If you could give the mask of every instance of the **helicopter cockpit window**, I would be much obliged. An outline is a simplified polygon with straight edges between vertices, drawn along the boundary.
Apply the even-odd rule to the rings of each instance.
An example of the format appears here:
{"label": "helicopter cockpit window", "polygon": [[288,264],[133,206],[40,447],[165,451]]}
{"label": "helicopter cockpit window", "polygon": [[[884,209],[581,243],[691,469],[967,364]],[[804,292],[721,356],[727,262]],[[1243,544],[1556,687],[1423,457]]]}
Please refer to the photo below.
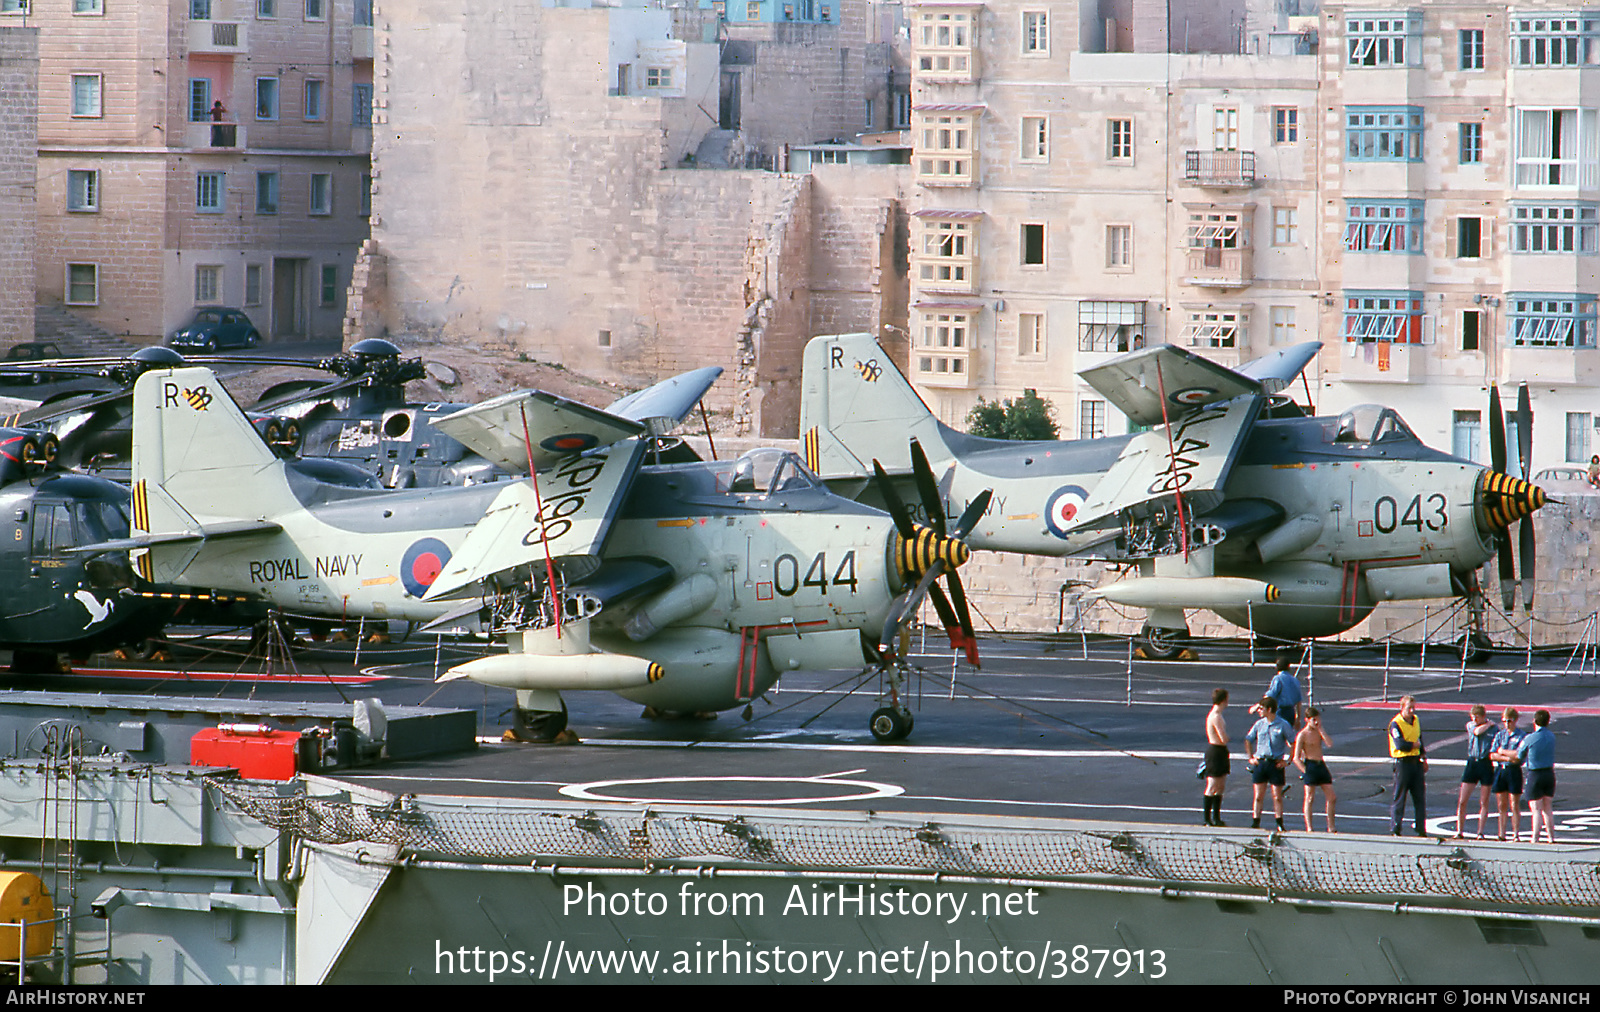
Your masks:
{"label": "helicopter cockpit window", "polygon": [[75,545],[71,515],[66,504],[55,504],[37,503],[34,511],[32,553],[36,558],[57,554]]}
{"label": "helicopter cockpit window", "polygon": [[102,501],[81,501],[73,504],[73,509],[78,525],[78,529],[86,544],[129,537],[130,529],[128,518],[120,506],[115,503]]}
{"label": "helicopter cockpit window", "polygon": [[726,472],[718,473],[718,490],[736,494],[770,495],[781,492],[790,492],[817,487],[818,481],[806,468],[798,455],[790,451],[768,448],[753,450],[738,458]]}
{"label": "helicopter cockpit window", "polygon": [[1348,409],[1338,417],[1335,439],[1336,443],[1363,444],[1410,440],[1414,441],[1416,437],[1394,409],[1377,404],[1363,404]]}

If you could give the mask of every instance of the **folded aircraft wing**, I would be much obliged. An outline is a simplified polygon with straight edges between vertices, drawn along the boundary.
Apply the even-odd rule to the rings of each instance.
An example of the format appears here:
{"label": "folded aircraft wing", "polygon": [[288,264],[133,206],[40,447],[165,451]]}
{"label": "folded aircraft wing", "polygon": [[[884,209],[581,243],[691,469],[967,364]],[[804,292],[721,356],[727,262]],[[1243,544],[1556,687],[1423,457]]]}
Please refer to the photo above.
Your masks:
{"label": "folded aircraft wing", "polygon": [[724,371],[721,367],[714,366],[682,373],[615,401],[604,409],[608,414],[642,423],[649,427],[654,435],[662,435],[679,425]]}
{"label": "folded aircraft wing", "polygon": [[433,425],[485,458],[514,473],[526,473],[531,455],[533,466],[541,471],[569,456],[602,447],[645,433],[645,424],[541,391],[518,391],[435,419]]}
{"label": "folded aircraft wing", "polygon": [[1222,502],[1224,483],[1246,437],[1266,399],[1258,395],[1238,398],[1223,404],[1211,404],[1174,421],[1170,427],[1162,426],[1136,435],[1089,495],[1072,530],[1095,528],[1124,509],[1181,494],[1189,511],[1201,514]]}
{"label": "folded aircraft wing", "polygon": [[598,557],[645,453],[645,440],[629,439],[585,456],[569,456],[552,469],[539,475],[537,491],[530,479],[508,483],[429,589],[426,598],[433,601],[458,596],[484,578],[524,565],[544,566],[545,558]]}
{"label": "folded aircraft wing", "polygon": [[1171,345],[1159,345],[1123,355],[1081,372],[1080,376],[1139,425],[1157,426],[1204,406],[1246,395],[1265,392],[1261,381],[1210,361],[1184,349]]}
{"label": "folded aircraft wing", "polygon": [[1277,350],[1242,365],[1238,369],[1239,374],[1261,382],[1266,393],[1276,393],[1287,387],[1304,369],[1322,348],[1321,342],[1307,342]]}

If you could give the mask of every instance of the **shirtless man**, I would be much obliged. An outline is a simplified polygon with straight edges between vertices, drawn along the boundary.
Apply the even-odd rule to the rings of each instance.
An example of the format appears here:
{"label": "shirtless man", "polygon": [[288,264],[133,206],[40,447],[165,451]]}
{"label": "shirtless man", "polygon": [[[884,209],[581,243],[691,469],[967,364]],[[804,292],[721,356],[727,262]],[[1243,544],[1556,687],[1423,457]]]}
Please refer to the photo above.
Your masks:
{"label": "shirtless man", "polygon": [[1306,724],[1294,740],[1293,763],[1301,770],[1305,793],[1303,813],[1307,833],[1312,831],[1312,809],[1316,788],[1320,787],[1324,794],[1327,832],[1335,833],[1335,808],[1336,796],[1332,784],[1332,778],[1324,759],[1323,747],[1334,744],[1321,725],[1319,708],[1311,707],[1306,710]]}
{"label": "shirtless man", "polygon": [[1204,825],[1221,827],[1225,825],[1220,818],[1222,798],[1226,778],[1231,770],[1227,746],[1229,738],[1224,719],[1224,713],[1228,700],[1227,689],[1218,688],[1213,691],[1213,704],[1205,722],[1207,745],[1205,756],[1205,785],[1203,795]]}

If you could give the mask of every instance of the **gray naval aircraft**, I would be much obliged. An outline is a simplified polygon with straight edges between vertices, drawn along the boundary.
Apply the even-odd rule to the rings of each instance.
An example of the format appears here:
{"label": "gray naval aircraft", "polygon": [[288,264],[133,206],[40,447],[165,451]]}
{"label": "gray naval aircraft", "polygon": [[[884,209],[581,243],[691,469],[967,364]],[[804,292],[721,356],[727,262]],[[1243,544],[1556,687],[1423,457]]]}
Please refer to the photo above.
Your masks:
{"label": "gray naval aircraft", "polygon": [[[505,637],[509,652],[464,663],[444,674],[516,691],[515,737],[549,740],[566,727],[565,689],[605,689],[665,711],[715,711],[743,705],[769,689],[781,671],[802,668],[856,668],[887,659],[873,644],[889,642],[934,578],[966,561],[961,524],[951,536],[908,524],[831,493],[790,451],[757,450],[734,461],[647,465],[650,442],[685,416],[721,371],[713,368],[676,377],[601,411],[534,390],[510,394],[435,420],[433,425],[498,466],[537,478],[449,488],[386,490],[322,482],[276,455],[208,369],[171,367],[141,374],[133,391],[132,536],[87,547],[83,551],[125,550],[144,580],[258,594],[281,609],[302,614],[452,621],[472,615]],[[873,733],[892,738],[910,732],[909,715],[896,694],[873,718]]]}
{"label": "gray naval aircraft", "polygon": [[[1364,620],[1378,602],[1467,595],[1481,626],[1482,600],[1475,573],[1501,546],[1503,575],[1510,561],[1507,528],[1546,503],[1542,489],[1502,473],[1503,436],[1493,469],[1425,447],[1393,409],[1368,404],[1332,417],[1312,418],[1281,393],[1321,347],[1315,343],[1291,348],[1232,370],[1168,344],[1133,351],[1081,372],[1081,376],[1146,432],[1088,440],[1016,442],[971,437],[939,422],[870,334],[815,337],[804,354],[801,429],[808,466],[843,494],[872,496],[867,481],[878,463],[897,477],[926,468],[943,472],[941,487],[946,511],[992,489],[994,498],[966,541],[972,548],[1058,556],[1096,556],[1130,565],[1124,578],[1094,590],[1092,596],[1147,610],[1141,645],[1151,657],[1174,657],[1187,633],[1185,609],[1208,609],[1258,634],[1289,640],[1336,634]],[[1525,595],[1532,581],[1531,530],[1524,521]]]}

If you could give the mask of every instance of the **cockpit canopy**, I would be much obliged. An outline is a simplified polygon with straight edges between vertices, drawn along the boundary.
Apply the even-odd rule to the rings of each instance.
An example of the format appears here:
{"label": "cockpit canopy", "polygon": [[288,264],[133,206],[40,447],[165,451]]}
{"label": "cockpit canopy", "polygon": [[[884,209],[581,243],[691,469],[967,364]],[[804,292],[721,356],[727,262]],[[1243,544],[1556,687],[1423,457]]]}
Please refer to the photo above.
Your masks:
{"label": "cockpit canopy", "polygon": [[1337,418],[1334,443],[1368,445],[1378,443],[1398,441],[1417,441],[1417,437],[1393,408],[1375,404],[1361,404],[1348,409]]}
{"label": "cockpit canopy", "polygon": [[760,448],[749,451],[735,460],[716,468],[717,491],[739,495],[769,495],[779,493],[789,493],[821,487],[820,481],[807,469],[799,456],[795,452],[772,448]]}

